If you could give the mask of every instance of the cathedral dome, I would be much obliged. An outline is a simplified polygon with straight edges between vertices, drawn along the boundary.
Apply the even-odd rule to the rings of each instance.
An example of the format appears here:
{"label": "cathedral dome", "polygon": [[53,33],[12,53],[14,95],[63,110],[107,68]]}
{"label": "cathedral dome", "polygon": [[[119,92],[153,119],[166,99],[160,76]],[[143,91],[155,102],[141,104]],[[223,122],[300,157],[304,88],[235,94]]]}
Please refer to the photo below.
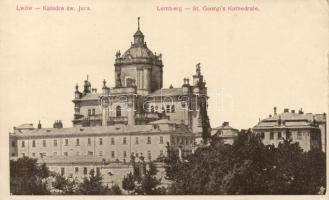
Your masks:
{"label": "cathedral dome", "polygon": [[141,46],[138,46],[134,45],[126,51],[123,55],[122,57],[125,59],[138,58],[153,58],[154,56],[154,55],[145,45]]}

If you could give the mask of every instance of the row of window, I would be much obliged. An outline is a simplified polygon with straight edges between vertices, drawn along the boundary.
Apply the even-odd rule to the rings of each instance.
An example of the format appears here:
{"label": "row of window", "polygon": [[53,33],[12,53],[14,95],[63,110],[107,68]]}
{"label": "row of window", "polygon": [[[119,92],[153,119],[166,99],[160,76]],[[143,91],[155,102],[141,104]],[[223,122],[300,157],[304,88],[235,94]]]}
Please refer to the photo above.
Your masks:
{"label": "row of window", "polygon": [[175,111],[175,105],[171,105],[170,107],[170,105],[166,105],[166,108],[162,107],[162,108],[160,111],[158,106],[152,106],[154,105],[150,106],[150,112],[154,113],[155,112],[160,112],[164,111],[168,113],[174,113]]}
{"label": "row of window", "polygon": [[[148,159],[152,160],[152,154],[150,150],[148,152],[147,150]],[[40,158],[46,157],[48,155],[44,152],[40,153],[39,154]],[[116,157],[116,153],[115,151],[111,151],[111,158],[115,158]],[[93,151],[89,151],[88,150],[87,155],[92,156],[94,155],[94,153]],[[124,158],[127,158],[127,152],[125,151],[123,151],[123,154],[122,154]],[[102,157],[103,155],[103,151],[99,151],[98,154],[98,156]],[[64,157],[65,156],[69,156],[69,153],[67,152],[63,152]],[[160,156],[163,156],[163,150],[160,150]],[[33,152],[32,155],[32,157],[36,157],[36,153]],[[53,152],[53,156],[57,156],[57,152]],[[80,154],[80,152],[76,152],[76,155],[79,156]],[[136,157],[139,157],[139,155],[140,154],[136,153]],[[25,156],[25,153],[20,154],[23,156]],[[142,152],[141,155],[142,157]],[[133,152],[132,154],[134,154]]]}
{"label": "row of window", "polygon": [[183,145],[188,145],[193,143],[193,139],[192,138],[184,137],[172,137],[172,144]]}
{"label": "row of window", "polygon": [[[83,174],[86,175],[88,174],[88,169],[87,167],[83,167]],[[79,173],[79,167],[75,167],[74,170],[75,175],[78,175]],[[61,175],[64,176],[65,174],[65,169],[63,166],[61,169]],[[100,174],[100,168],[98,167],[96,167],[96,174]],[[90,171],[93,170],[92,168]]]}
{"label": "row of window", "polygon": [[[159,139],[159,143],[162,144],[164,143],[163,136],[160,136]],[[98,140],[98,144],[101,145],[103,145],[103,138],[99,138]],[[64,145],[67,146],[69,145],[69,139],[64,139]],[[147,144],[151,144],[151,137],[149,136],[147,136]],[[81,139],[77,138],[75,144],[77,146],[81,145],[80,144],[80,140]],[[128,138],[124,137],[123,138],[122,144],[127,144],[127,139]],[[53,142],[53,146],[57,147],[58,143],[56,138]],[[110,140],[111,145],[115,145],[115,138],[111,138],[111,142]],[[42,142],[42,146],[45,147],[47,146],[46,140],[43,140]],[[135,144],[139,144],[139,137],[135,137]],[[34,140],[32,140],[32,147],[36,147],[36,141]],[[88,145],[91,145],[92,143],[92,142],[91,138],[88,138]],[[25,146],[25,141],[22,141],[21,143],[21,147],[24,148]]]}
{"label": "row of window", "polygon": [[[292,139],[292,133],[290,132],[285,132],[285,138],[288,139]],[[282,132],[277,132],[276,135],[277,135],[277,139],[279,140],[283,139]],[[274,140],[275,136],[275,132],[270,132],[269,138],[270,140]],[[298,140],[302,140],[302,134],[299,130],[297,133],[297,138]],[[264,139],[265,137],[265,133],[263,132],[261,132],[261,138]]]}

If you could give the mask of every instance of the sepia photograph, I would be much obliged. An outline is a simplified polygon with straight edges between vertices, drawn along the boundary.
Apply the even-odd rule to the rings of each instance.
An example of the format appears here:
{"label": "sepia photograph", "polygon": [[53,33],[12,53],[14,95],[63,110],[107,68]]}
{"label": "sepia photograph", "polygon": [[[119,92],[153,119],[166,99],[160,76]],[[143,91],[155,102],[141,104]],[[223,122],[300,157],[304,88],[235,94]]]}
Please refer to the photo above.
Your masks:
{"label": "sepia photograph", "polygon": [[49,0],[41,1],[3,0],[0,5],[0,85],[2,93],[0,100],[1,156],[1,193],[6,200],[22,196],[32,199],[39,195],[71,196],[75,199],[85,196],[114,196],[166,195],[170,198],[177,198],[189,195],[204,195],[221,198],[231,197],[242,198],[255,197],[274,198],[295,195],[293,199],[302,198],[304,194],[313,199],[327,199],[327,145],[329,38],[328,16],[329,12],[328,0],[296,1],[130,1],[59,1]]}

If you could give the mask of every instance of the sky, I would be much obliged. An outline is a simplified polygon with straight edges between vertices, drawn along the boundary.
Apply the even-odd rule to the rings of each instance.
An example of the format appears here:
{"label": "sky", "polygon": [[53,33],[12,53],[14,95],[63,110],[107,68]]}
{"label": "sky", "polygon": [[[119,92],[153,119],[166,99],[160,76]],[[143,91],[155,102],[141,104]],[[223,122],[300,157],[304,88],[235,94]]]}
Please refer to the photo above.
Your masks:
{"label": "sky", "polygon": [[[164,87],[168,88],[171,83],[174,87],[181,87],[184,78],[192,78],[197,63],[201,62],[201,70],[207,83],[209,99],[209,116],[212,127],[218,126],[224,121],[229,121],[232,127],[242,129],[253,127],[258,121],[273,113],[273,107],[278,107],[279,114],[285,108],[298,110],[302,108],[306,113],[328,113],[328,7],[325,1],[268,1],[264,2],[256,1],[234,1],[234,5],[228,1],[208,2],[198,3],[194,1],[163,1],[159,3],[152,1],[143,2],[107,1],[15,1],[3,0],[0,4],[0,24],[0,88],[2,92],[0,100],[0,127],[3,135],[22,123],[33,123],[35,127],[40,119],[43,127],[52,127],[53,121],[62,120],[65,128],[72,126],[74,92],[76,82],[81,86],[88,73],[92,86],[101,91],[103,78],[107,80],[109,86],[114,86],[114,62],[116,50],[123,52],[129,48],[137,27],[137,17],[141,17],[141,30],[144,34],[149,49],[163,55]],[[180,6],[187,8],[209,6],[231,6],[253,5],[258,7],[258,12],[193,12],[187,9],[182,12],[166,11],[158,11],[156,7]],[[34,10],[30,11],[16,11],[16,5],[30,5],[37,7],[58,5],[69,6],[89,6],[91,10],[83,12],[67,12]]]}

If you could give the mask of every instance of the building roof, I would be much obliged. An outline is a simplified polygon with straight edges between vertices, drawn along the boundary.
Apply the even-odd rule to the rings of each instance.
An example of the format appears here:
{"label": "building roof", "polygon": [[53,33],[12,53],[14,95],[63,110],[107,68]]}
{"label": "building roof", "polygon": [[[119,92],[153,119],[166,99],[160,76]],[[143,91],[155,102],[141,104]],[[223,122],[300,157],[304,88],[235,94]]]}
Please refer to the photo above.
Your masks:
{"label": "building roof", "polygon": [[20,137],[56,137],[61,136],[66,137],[81,136],[81,135],[85,136],[89,136],[89,135],[93,136],[114,135],[119,135],[142,134],[163,134],[174,133],[179,134],[186,133],[176,129],[176,127],[169,124],[161,124],[157,127],[155,127],[151,124],[147,125],[124,125],[106,126],[84,127],[57,128],[47,128],[28,130],[22,131],[18,130],[14,130],[14,133],[11,133],[11,136]]}
{"label": "building roof", "polygon": [[219,137],[234,137],[238,135],[238,129],[232,128],[232,127],[228,125],[230,124],[228,122],[224,122],[222,125],[214,128],[212,128],[211,135],[217,135]]}
{"label": "building roof", "polygon": [[313,121],[313,116],[316,121],[325,121],[326,119],[326,115],[324,114],[314,114],[310,113],[302,114],[296,113],[286,112],[278,115],[274,115],[270,117],[264,119],[263,121],[277,121],[280,117],[282,121],[283,120],[300,120]]}
{"label": "building roof", "polygon": [[[285,112],[278,115],[271,116],[260,121],[257,125],[252,128],[254,129],[258,129],[279,128],[297,128],[295,129],[302,128],[317,128],[317,126],[313,123],[325,123],[326,121],[326,115],[324,114],[318,114],[306,113],[308,114],[300,113]],[[281,121],[280,126],[279,123],[280,119]]]}
{"label": "building roof", "polygon": [[183,89],[181,88],[167,88],[165,89],[161,89],[157,90],[147,96],[168,96],[183,95]]}
{"label": "building roof", "polygon": [[101,163],[103,162],[103,158],[102,157],[87,155],[82,155],[78,156],[69,156],[69,159],[68,156],[46,156],[42,158],[38,158],[38,162],[41,163],[53,164],[64,163]]}
{"label": "building roof", "polygon": [[123,55],[122,57],[123,59],[140,58],[153,58],[154,56],[154,54],[144,45],[134,45],[128,49]]}
{"label": "building roof", "polygon": [[89,93],[84,96],[81,96],[83,97],[79,100],[98,100],[101,96],[103,94],[99,93]]}

